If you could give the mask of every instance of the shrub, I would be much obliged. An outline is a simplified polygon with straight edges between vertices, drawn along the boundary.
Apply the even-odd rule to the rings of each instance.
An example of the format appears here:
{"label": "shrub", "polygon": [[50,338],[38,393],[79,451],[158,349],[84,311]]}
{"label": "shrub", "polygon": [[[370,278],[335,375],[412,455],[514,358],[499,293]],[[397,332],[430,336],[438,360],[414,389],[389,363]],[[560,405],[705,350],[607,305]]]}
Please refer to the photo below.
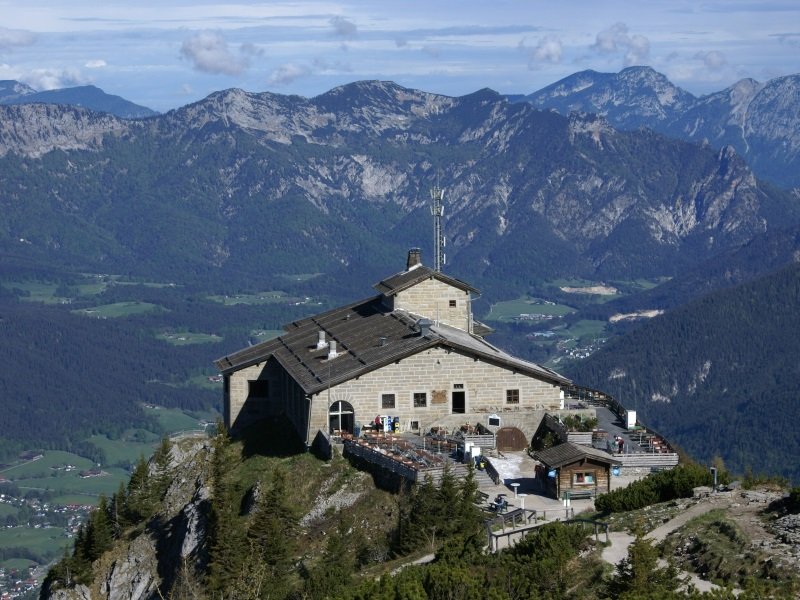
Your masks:
{"label": "shrub", "polygon": [[680,465],[673,469],[652,474],[627,486],[599,496],[595,501],[595,505],[598,510],[605,513],[626,511],[639,509],[652,504],[691,496],[693,488],[703,485],[709,485],[713,484],[712,475],[705,467],[695,464]]}

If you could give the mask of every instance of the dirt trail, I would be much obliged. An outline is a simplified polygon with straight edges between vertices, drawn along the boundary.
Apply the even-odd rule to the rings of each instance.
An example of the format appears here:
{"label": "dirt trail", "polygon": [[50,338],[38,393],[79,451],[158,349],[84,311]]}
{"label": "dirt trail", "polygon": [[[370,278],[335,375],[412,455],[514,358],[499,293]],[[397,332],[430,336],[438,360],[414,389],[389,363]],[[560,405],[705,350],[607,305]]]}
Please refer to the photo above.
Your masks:
{"label": "dirt trail", "polygon": [[[645,538],[650,540],[657,544],[665,539],[669,534],[683,526],[692,519],[717,508],[728,508],[731,503],[729,499],[714,499],[705,502],[701,502],[689,508],[647,534]],[[604,548],[601,554],[601,558],[612,565],[617,565],[622,559],[627,558],[630,544],[635,540],[634,536],[624,532],[611,532],[609,536],[610,545]],[[681,576],[688,576],[692,584],[701,592],[710,591],[718,587],[707,581],[700,579],[696,574],[682,571]],[[665,560],[661,566],[666,566]]]}

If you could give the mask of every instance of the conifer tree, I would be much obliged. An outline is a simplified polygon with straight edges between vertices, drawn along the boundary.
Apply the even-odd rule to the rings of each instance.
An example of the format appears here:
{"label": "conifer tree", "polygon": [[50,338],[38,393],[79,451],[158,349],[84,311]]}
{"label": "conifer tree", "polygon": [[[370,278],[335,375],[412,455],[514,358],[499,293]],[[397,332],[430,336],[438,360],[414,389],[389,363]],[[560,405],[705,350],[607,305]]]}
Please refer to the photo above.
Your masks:
{"label": "conifer tree", "polygon": [[679,578],[677,570],[671,563],[662,568],[658,567],[658,552],[650,540],[644,538],[642,534],[638,533],[628,550],[628,556],[617,565],[618,576],[609,582],[607,597],[625,599],[648,598],[669,598],[678,597],[677,590],[684,582]]}

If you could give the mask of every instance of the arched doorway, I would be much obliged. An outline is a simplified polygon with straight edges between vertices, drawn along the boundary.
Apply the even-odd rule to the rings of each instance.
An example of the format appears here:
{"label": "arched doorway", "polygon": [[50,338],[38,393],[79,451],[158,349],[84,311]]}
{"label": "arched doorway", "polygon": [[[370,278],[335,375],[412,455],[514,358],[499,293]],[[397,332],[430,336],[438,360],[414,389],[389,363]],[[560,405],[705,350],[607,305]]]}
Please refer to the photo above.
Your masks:
{"label": "arched doorway", "polygon": [[337,430],[343,432],[354,433],[354,427],[355,421],[354,414],[354,410],[352,406],[349,402],[341,401],[336,401],[329,407],[329,432],[332,433]]}
{"label": "arched doorway", "polygon": [[526,437],[522,431],[515,427],[503,427],[496,431],[496,446],[499,451],[520,451],[525,449],[528,445]]}

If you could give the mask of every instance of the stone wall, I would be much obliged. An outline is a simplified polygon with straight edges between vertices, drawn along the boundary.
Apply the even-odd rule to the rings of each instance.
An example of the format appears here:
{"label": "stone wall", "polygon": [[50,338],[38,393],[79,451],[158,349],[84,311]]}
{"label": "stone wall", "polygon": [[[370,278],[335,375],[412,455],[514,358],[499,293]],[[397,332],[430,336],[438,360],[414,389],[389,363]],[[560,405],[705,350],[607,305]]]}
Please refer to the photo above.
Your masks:
{"label": "stone wall", "polygon": [[[423,315],[432,320],[467,331],[471,331],[471,309],[469,292],[457,288],[435,279],[431,279],[421,282],[395,295],[393,305],[395,309],[402,309],[417,315]],[[455,303],[454,307],[450,304]]]}
{"label": "stone wall", "polygon": [[[520,426],[530,438],[545,411],[559,408],[560,386],[509,369],[489,364],[460,353],[440,348],[434,348],[401,360],[322,392],[313,397],[308,432],[328,428],[328,408],[333,402],[342,401],[350,403],[354,409],[356,422],[368,427],[377,415],[399,417],[401,430],[412,430],[412,422],[416,422],[420,429],[428,430],[432,425],[441,425],[450,428],[455,424],[486,422],[488,415],[494,413],[500,415],[504,426]],[[452,397],[454,391],[463,391],[465,395],[465,413],[453,414]],[[506,404],[507,389],[519,389],[519,404]],[[426,407],[414,407],[414,392],[426,394]],[[394,407],[383,407],[382,399],[383,394],[394,394]]]}
{"label": "stone wall", "polygon": [[[235,430],[266,417],[284,413],[295,426],[302,438],[306,438],[308,415],[308,400],[303,391],[273,358],[264,363],[259,363],[235,372],[226,377],[224,400],[224,422],[230,429]],[[268,395],[264,397],[253,397],[250,393],[251,381],[265,381],[268,388]]]}

